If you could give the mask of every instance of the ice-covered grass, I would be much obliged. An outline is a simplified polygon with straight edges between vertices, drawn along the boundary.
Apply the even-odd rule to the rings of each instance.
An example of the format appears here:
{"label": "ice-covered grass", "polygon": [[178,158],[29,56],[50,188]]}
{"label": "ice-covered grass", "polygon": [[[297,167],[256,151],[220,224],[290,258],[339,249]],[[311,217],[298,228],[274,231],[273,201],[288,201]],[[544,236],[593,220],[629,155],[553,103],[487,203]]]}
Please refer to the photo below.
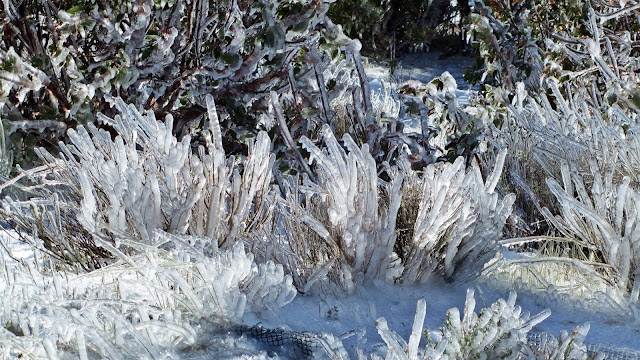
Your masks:
{"label": "ice-covered grass", "polygon": [[[7,285],[2,288],[2,319],[7,355],[61,357],[66,356],[124,358],[139,356],[149,358],[179,357],[181,352],[196,345],[207,324],[232,327],[254,319],[274,323],[285,315],[280,309],[295,298],[294,276],[307,283],[296,282],[297,290],[307,293],[314,282],[338,285],[333,295],[340,298],[372,284],[398,282],[414,283],[433,274],[449,281],[476,277],[498,246],[496,239],[512,204],[508,197],[500,200],[494,190],[503,162],[497,161],[493,174],[485,182],[476,166],[465,171],[461,158],[452,164],[430,165],[422,178],[409,166],[387,167],[389,182],[381,179],[367,144],[358,146],[345,134],[343,149],[327,126],[324,130],[324,149],[303,138],[320,179],[317,185],[306,179],[285,196],[290,205],[308,203],[318,196],[315,212],[302,212],[303,221],[336,252],[327,254],[330,262],[315,262],[304,252],[292,260],[313,268],[311,273],[298,268],[272,262],[291,250],[276,243],[260,248],[260,231],[282,230],[282,223],[260,220],[276,212],[272,219],[300,216],[286,207],[271,207],[261,199],[283,200],[267,186],[271,168],[268,137],[261,133],[245,159],[242,173],[234,169],[233,159],[224,159],[214,102],[209,97],[207,106],[211,123],[207,151],[202,147],[196,156],[188,150],[188,139],[178,142],[170,132],[171,118],[164,123],[116,99],[120,115],[108,120],[123,136],[114,138],[92,126],[69,132],[72,140],[58,157],[43,151],[41,155],[48,165],[39,196],[26,201],[4,200],[4,214],[13,220],[35,252],[34,258],[4,263],[3,274]],[[401,201],[400,183],[405,179],[428,195],[419,207],[415,235],[405,245],[410,251],[402,259],[394,252],[396,215]],[[501,350],[510,353],[525,345],[527,328],[514,339],[507,328],[499,338],[492,331],[519,319],[521,314],[512,301],[497,300],[497,314],[506,320],[480,326],[489,337],[484,346],[507,341]],[[412,336],[406,345],[371,308],[360,324],[374,324],[391,352],[409,346],[416,356],[422,329],[420,304]],[[425,353],[455,354],[485,350],[451,345],[477,333],[463,333],[451,322],[442,329],[445,337],[419,348]],[[341,342],[332,331],[322,341],[322,350],[333,356],[349,357]],[[327,314],[337,317],[341,307],[328,302]],[[109,255],[95,258],[94,248],[100,247]],[[73,267],[89,256],[92,266]],[[262,260],[255,262],[253,253],[245,250],[244,241]],[[465,315],[468,320],[473,309],[468,300]],[[447,194],[458,200],[445,202]],[[6,248],[13,248],[15,241],[8,241]],[[453,309],[448,321],[457,318]],[[122,189],[123,200],[114,189]]]}
{"label": "ice-covered grass", "polygon": [[[543,46],[531,40],[523,51],[530,63],[520,79],[507,32],[513,29],[477,0],[468,32],[485,59],[484,79],[490,79],[479,96],[461,78],[466,58],[433,53],[405,55],[392,71],[360,63],[359,42],[338,36],[342,63],[326,63],[313,46],[286,69],[274,55],[287,43],[293,57],[306,41],[281,34],[269,49],[258,47],[249,59],[237,56],[211,76],[220,81],[209,91],[189,87],[190,97],[207,111],[197,150],[190,133],[178,138],[173,118],[101,93],[95,96],[112,106],[111,117],[98,116],[110,133],[92,123],[68,131],[69,140],[58,153],[36,150],[44,164],[0,186],[1,190],[30,187],[30,197],[3,197],[1,214],[12,227],[0,246],[0,357],[63,358],[213,358],[448,359],[587,359],[585,342],[638,348],[640,280],[640,194],[638,190],[638,61],[628,34],[608,37],[620,29],[605,29],[608,20],[638,7],[605,8],[611,15],[588,8],[587,26],[578,38],[551,37]],[[214,98],[221,90],[238,97],[241,110],[250,104],[266,129],[247,141],[247,153],[229,156]],[[549,234],[502,240],[504,227],[515,205],[514,186],[549,223]],[[278,76],[246,83],[266,54]],[[539,252],[514,252],[508,248],[534,241]],[[308,2],[309,9],[324,15],[328,2]],[[230,32],[240,41],[246,35],[237,23]],[[284,9],[271,6],[258,13],[265,16]],[[547,334],[559,335],[559,341],[541,341]],[[2,143],[1,168],[8,166]],[[253,89],[245,94],[238,89],[247,85]],[[329,31],[340,29],[325,21]]]}
{"label": "ice-covered grass", "polygon": [[[12,333],[4,333],[3,343],[13,349],[4,356],[17,355],[21,350],[24,355],[66,358],[84,354],[76,352],[83,343],[87,344],[87,359],[102,354],[110,358],[172,358],[201,359],[210,357],[259,359],[266,358],[290,358],[299,356],[291,343],[273,346],[237,330],[238,321],[250,325],[260,321],[265,328],[284,328],[300,333],[311,331],[319,336],[326,332],[340,338],[345,351],[353,356],[358,348],[366,354],[384,354],[387,350],[383,343],[395,346],[396,337],[384,333],[388,329],[411,344],[416,305],[423,298],[426,306],[424,326],[434,337],[446,322],[447,310],[455,307],[466,310],[465,320],[473,308],[465,298],[465,288],[475,287],[477,308],[490,307],[503,293],[480,283],[462,283],[448,285],[436,280],[418,285],[398,285],[378,281],[366,286],[359,286],[351,296],[324,294],[299,296],[279,310],[269,312],[251,297],[251,286],[242,286],[234,291],[227,280],[230,268],[242,271],[245,257],[237,248],[216,275],[216,270],[205,268],[193,251],[186,251],[194,256],[189,263],[184,263],[184,254],[171,258],[149,256],[133,259],[139,266],[132,268],[125,264],[107,267],[88,274],[77,275],[38,271],[33,264],[25,266],[7,261],[5,267],[14,278],[0,288],[3,293],[3,320],[8,320]],[[574,324],[592,319],[593,314],[584,313],[555,316],[540,324],[535,330],[558,334],[559,329],[572,328]],[[586,340],[601,342],[616,331],[631,334],[624,324],[606,324],[602,321]],[[215,291],[222,291],[232,296],[247,293],[247,311],[242,310],[242,302],[228,301]],[[532,314],[544,311],[544,306],[525,300],[518,301]],[[611,345],[621,344],[629,346],[631,340],[617,337],[615,341],[606,341]],[[320,346],[316,352],[317,358],[327,358],[330,353]],[[417,349],[424,350],[429,344],[422,338]],[[7,242],[12,248],[16,247],[15,239]],[[187,275],[190,267],[199,274]],[[521,339],[511,345],[523,344]],[[25,265],[34,259],[26,258]],[[252,303],[257,311],[250,311]],[[456,316],[455,311],[448,316]]]}
{"label": "ice-covered grass", "polygon": [[[209,131],[205,132],[206,147],[191,153],[188,138],[180,143],[171,133],[171,118],[159,122],[151,112],[144,113],[116,98],[113,102],[121,115],[104,119],[122,135],[116,138],[92,126],[69,132],[73,142],[63,147],[62,156],[40,153],[49,167],[41,170],[39,197],[26,201],[5,200],[5,215],[13,220],[30,246],[18,242],[15,232],[4,238],[1,296],[2,348],[3,356],[106,358],[288,358],[301,356],[292,346],[301,341],[312,341],[313,357],[345,359],[367,355],[401,359],[430,358],[586,358],[583,341],[640,349],[634,340],[639,327],[632,306],[615,286],[586,277],[580,261],[547,259],[538,270],[538,258],[503,251],[509,261],[491,257],[499,251],[501,230],[512,209],[513,195],[499,193],[498,185],[507,150],[497,150],[484,174],[477,159],[429,164],[417,172],[406,159],[378,167],[368,144],[359,144],[346,134],[339,143],[329,126],[322,128],[322,142],[302,138],[317,178],[281,176],[278,190],[271,186],[272,159],[269,139],[263,132],[250,145],[249,155],[241,160],[225,156],[214,102],[207,98]],[[455,76],[445,74],[436,81],[444,82],[443,91],[423,83],[434,105],[453,119],[465,121],[450,90],[455,89]],[[528,333],[573,331],[560,336],[560,343],[537,349],[528,346]],[[380,97],[367,106],[376,110],[397,111],[392,97]],[[104,256],[83,269],[72,265],[89,257],[96,246],[105,249]],[[401,244],[396,244],[396,223],[408,224],[412,227]],[[517,303],[511,287],[524,290]],[[404,200],[416,211],[400,212]],[[272,94],[274,109],[278,111],[278,95]]]}
{"label": "ice-covered grass", "polygon": [[545,258],[545,254],[533,252],[518,252],[505,248],[496,260],[495,266],[488,266],[492,270],[486,274],[486,281],[496,287],[513,288],[530,296],[552,303],[564,303],[573,307],[577,310],[585,308],[600,308],[604,311],[611,313],[617,313],[621,316],[630,316],[637,318],[637,307],[630,303],[626,292],[622,291],[611,283],[607,277],[586,273],[577,267],[576,263],[567,256],[557,256]]}
{"label": "ice-covered grass", "polygon": [[[263,359],[268,358],[293,358],[300,356],[291,343],[273,346],[235,329],[234,324],[239,321],[250,326],[259,322],[266,328],[282,328],[301,333],[310,331],[320,336],[325,332],[339,338],[352,359],[359,347],[365,354],[385,354],[387,348],[379,332],[382,317],[388,329],[410,343],[417,303],[423,298],[426,306],[424,326],[434,336],[446,322],[448,309],[456,307],[464,313],[466,288],[475,288],[476,309],[489,307],[509,292],[481,282],[446,284],[437,279],[418,285],[389,284],[382,281],[357,287],[353,295],[323,294],[299,296],[278,311],[266,313],[247,311],[238,319],[238,305],[232,305],[226,319],[217,312],[224,307],[212,306],[213,312],[203,317],[194,316],[197,299],[221,299],[210,295],[189,297],[169,286],[178,283],[175,274],[182,271],[175,260],[166,268],[161,258],[150,258],[148,265],[138,260],[139,268],[129,270],[125,264],[83,275],[39,275],[36,269],[23,268],[15,262],[7,262],[6,268],[13,268],[11,274],[19,274],[19,282],[8,282],[0,288],[5,293],[3,313],[21,314],[15,321],[15,333],[27,332],[31,337],[4,334],[4,345],[19,345],[30,355],[52,357],[47,347],[57,343],[60,359],[76,356],[76,347],[82,333],[88,346],[88,359],[102,351],[110,351],[109,358],[182,358],[186,359],[225,358]],[[623,321],[618,314],[607,316],[603,309],[578,309],[560,304],[547,303],[521,296],[517,303],[526,311],[536,315],[551,305],[552,315],[533,329],[535,333],[543,331],[557,335],[564,329],[570,329],[585,322],[592,324],[585,341],[589,343],[603,343],[616,347],[628,347],[638,349],[633,325]],[[328,352],[319,347],[316,358],[328,358]],[[46,331],[49,341],[38,340],[38,331]],[[157,282],[164,275],[174,274],[169,283]],[[226,269],[241,266],[235,256]],[[161,340],[168,336],[175,341],[174,348]],[[121,321],[121,329],[116,325],[109,331],[109,321]],[[9,288],[21,289],[22,295],[8,294]],[[24,304],[21,310],[13,313],[11,304]],[[24,291],[41,288],[25,299]],[[99,314],[111,309],[111,316],[108,320]],[[423,337],[418,348],[422,351],[428,345]],[[94,322],[100,320],[102,331],[96,332]],[[57,317],[67,313],[67,322],[62,322]],[[13,248],[17,247],[14,238],[6,243]],[[208,271],[209,278],[216,279],[215,272]],[[92,308],[98,318],[90,318]],[[163,335],[153,341],[148,337]],[[123,340],[117,340],[118,332]]]}
{"label": "ice-covered grass", "polygon": [[[126,260],[86,273],[77,274],[58,270],[37,262],[35,257],[3,262],[1,292],[4,356],[46,356],[53,358],[75,354],[82,359],[95,356],[113,358],[150,358],[157,359],[171,357],[198,342],[202,326],[208,323],[229,324],[237,322],[248,312],[255,310],[259,314],[278,311],[281,306],[291,301],[295,295],[290,276],[283,274],[282,267],[271,263],[257,265],[241,244],[236,244],[233,249],[206,255],[206,245],[193,238],[172,236],[157,233],[154,245],[146,246],[130,243],[131,247],[144,247],[144,255],[124,256]],[[8,240],[8,247],[17,248],[15,240]],[[282,289],[273,292],[270,287]]]}

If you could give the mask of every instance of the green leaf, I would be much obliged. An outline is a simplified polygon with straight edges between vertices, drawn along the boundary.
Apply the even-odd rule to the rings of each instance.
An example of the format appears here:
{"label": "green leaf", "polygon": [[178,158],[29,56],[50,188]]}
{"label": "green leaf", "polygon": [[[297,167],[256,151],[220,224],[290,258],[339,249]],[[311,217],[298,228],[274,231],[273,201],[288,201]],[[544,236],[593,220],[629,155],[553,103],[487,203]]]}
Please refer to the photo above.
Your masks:
{"label": "green leaf", "polygon": [[285,55],[281,53],[274,55],[273,59],[270,60],[266,62],[265,61],[265,65],[270,66],[276,66],[278,67],[283,65],[285,59]]}
{"label": "green leaf", "polygon": [[141,60],[145,60],[150,57],[155,47],[156,46],[146,46],[148,47],[144,47],[141,52]]}
{"label": "green leaf", "polygon": [[223,53],[220,59],[228,65],[232,66],[237,64],[237,63],[242,61],[242,59],[240,55],[236,53],[235,54],[227,53]]}
{"label": "green leaf", "polygon": [[640,109],[640,89],[635,89],[632,94],[631,99],[630,99],[633,105],[638,109]]}
{"label": "green leaf", "polygon": [[283,42],[285,34],[283,30],[278,26],[273,26],[268,28],[265,34],[265,44],[269,47],[280,47]]}
{"label": "green leaf", "polygon": [[12,72],[13,70],[13,66],[15,65],[16,61],[16,59],[12,56],[8,56],[7,59],[0,63],[0,69],[4,70],[5,71]]}
{"label": "green leaf", "polygon": [[44,65],[44,61],[41,57],[37,56],[33,56],[31,59],[31,65],[37,68],[42,69],[43,65]]}
{"label": "green leaf", "polygon": [[80,6],[76,5],[67,10],[68,13],[72,15],[74,15],[79,12],[83,10],[82,9]]}
{"label": "green leaf", "polygon": [[292,31],[298,32],[302,32],[306,30],[309,24],[309,23],[308,19],[305,19],[305,20],[295,25],[292,29]]}

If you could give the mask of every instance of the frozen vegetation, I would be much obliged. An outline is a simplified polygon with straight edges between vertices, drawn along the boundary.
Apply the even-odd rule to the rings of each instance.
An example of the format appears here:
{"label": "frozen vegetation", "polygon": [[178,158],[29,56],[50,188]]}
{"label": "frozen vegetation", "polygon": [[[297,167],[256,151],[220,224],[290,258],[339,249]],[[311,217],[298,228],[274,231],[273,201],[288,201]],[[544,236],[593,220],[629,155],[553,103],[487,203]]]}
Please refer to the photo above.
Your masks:
{"label": "frozen vegetation", "polygon": [[[635,2],[526,3],[506,4],[474,2],[462,24],[459,12],[453,16],[475,54],[463,84],[460,56],[431,72],[437,55],[414,53],[387,67],[364,63],[360,41],[349,38],[328,16],[329,0],[77,2],[4,1],[0,46],[1,210],[5,231],[0,240],[0,358],[95,359],[314,358],[323,359],[640,359],[637,335],[640,325],[640,173],[638,113],[640,109],[640,45],[636,37],[640,8]],[[402,35],[416,50],[425,46],[409,28]],[[443,21],[440,13],[421,22]]]}

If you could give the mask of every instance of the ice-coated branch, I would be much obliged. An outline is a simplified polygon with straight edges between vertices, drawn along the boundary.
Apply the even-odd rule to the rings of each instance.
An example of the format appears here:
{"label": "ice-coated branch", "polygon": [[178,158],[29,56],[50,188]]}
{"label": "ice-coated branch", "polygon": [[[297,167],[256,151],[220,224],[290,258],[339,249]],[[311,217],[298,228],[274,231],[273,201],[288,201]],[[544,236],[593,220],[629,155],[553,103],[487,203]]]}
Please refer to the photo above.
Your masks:
{"label": "ice-coated branch", "polygon": [[274,109],[275,116],[281,133],[290,150],[294,153],[296,159],[302,168],[312,181],[317,182],[315,175],[311,170],[309,166],[302,156],[293,139],[290,132],[287,124],[284,118],[280,104],[279,98],[275,92],[271,92],[271,103]]}

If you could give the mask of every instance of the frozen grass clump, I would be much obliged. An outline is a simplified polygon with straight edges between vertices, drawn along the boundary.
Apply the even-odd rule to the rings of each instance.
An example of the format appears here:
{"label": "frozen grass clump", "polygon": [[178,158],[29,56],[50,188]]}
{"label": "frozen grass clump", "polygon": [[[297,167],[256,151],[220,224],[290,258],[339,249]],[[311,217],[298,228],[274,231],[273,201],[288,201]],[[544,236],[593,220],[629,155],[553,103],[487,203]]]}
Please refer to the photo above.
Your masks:
{"label": "frozen grass clump", "polygon": [[281,266],[269,263],[258,266],[240,243],[227,250],[218,250],[212,253],[206,239],[156,232],[152,245],[129,243],[144,255],[121,255],[122,260],[92,272],[78,275],[42,267],[33,261],[25,264],[9,264],[3,268],[2,276],[6,284],[0,288],[0,316],[2,347],[4,352],[10,356],[45,356],[51,358],[78,356],[82,359],[96,357],[116,359],[121,358],[139,358],[162,359],[168,357],[177,357],[182,347],[194,344],[197,338],[200,321],[228,324],[241,321],[245,312],[275,311],[292,300],[296,293],[289,275],[284,275]]}
{"label": "frozen grass clump", "polygon": [[416,174],[406,164],[403,169],[406,181],[402,191],[406,193],[417,192],[417,196],[420,200],[411,237],[402,245],[405,263],[402,279],[413,282],[426,280],[433,272],[448,281],[467,279],[478,276],[486,263],[495,256],[499,247],[498,241],[502,236],[502,229],[510,213],[515,197],[511,194],[501,198],[494,189],[500,176],[506,153],[504,149],[499,155],[493,172],[485,183],[476,162],[469,170],[464,167],[465,160],[462,156],[453,163],[438,163],[427,166],[421,175]]}
{"label": "frozen grass clump", "polygon": [[110,133],[91,125],[69,130],[70,144],[60,144],[61,153],[56,157],[44,149],[36,150],[46,166],[38,169],[36,196],[26,201],[19,201],[8,198],[3,199],[3,214],[12,220],[18,229],[31,234],[32,238],[43,242],[32,244],[44,249],[56,259],[68,264],[79,264],[86,269],[98,268],[109,254],[104,248],[114,247],[126,253],[130,248],[119,248],[118,239],[134,240],[148,245],[156,229],[175,234],[188,234],[213,238],[212,246],[234,246],[237,236],[262,219],[262,200],[269,190],[273,157],[270,153],[270,141],[266,133],[261,133],[250,144],[249,154],[243,161],[243,172],[239,170],[233,157],[227,158],[222,147],[221,132],[213,98],[207,97],[210,125],[210,131],[205,131],[206,146],[193,153],[191,146],[191,139],[188,135],[179,141],[172,133],[173,120],[170,114],[164,122],[157,121],[152,111],[142,113],[120,99],[112,99],[113,105],[121,112],[112,119],[101,115],[101,119],[115,129],[117,136],[113,140]]}
{"label": "frozen grass clump", "polygon": [[531,317],[528,313],[523,313],[520,307],[515,305],[516,297],[515,292],[511,292],[508,300],[500,299],[489,308],[482,309],[479,314],[475,314],[475,302],[473,290],[468,290],[463,317],[461,319],[459,310],[455,308],[448,311],[445,326],[441,328],[431,341],[437,344],[446,340],[444,354],[451,358],[517,359],[527,343],[527,334],[533,327],[547,318],[551,313],[547,310],[537,315]]}
{"label": "frozen grass clump", "polygon": [[[347,133],[340,144],[327,124],[321,129],[324,142],[320,147],[304,136],[300,142],[310,155],[302,181],[279,173],[273,177],[274,157],[268,135],[264,131],[248,144],[248,156],[236,159],[225,154],[217,111],[212,97],[207,97],[208,130],[201,133],[205,143],[194,151],[189,134],[179,141],[172,132],[172,116],[159,122],[152,111],[142,112],[120,99],[110,99],[120,114],[111,118],[101,115],[102,121],[114,129],[115,136],[90,124],[69,132],[70,144],[60,144],[61,152],[57,157],[42,148],[37,150],[45,165],[31,172],[36,196],[28,200],[3,199],[3,212],[31,245],[46,252],[58,263],[94,270],[124,256],[142,253],[134,244],[151,245],[156,231],[206,238],[212,252],[219,248],[230,248],[242,238],[260,261],[273,260],[285,267],[300,291],[306,292],[313,283],[326,275],[349,294],[355,285],[380,279],[392,282],[397,280],[420,281],[425,273],[435,273],[449,281],[476,277],[493,254],[512,201],[511,195],[501,199],[494,191],[504,157],[500,156],[493,174],[485,183],[477,165],[465,170],[465,158],[460,158],[453,164],[430,165],[423,173],[413,170],[401,151],[397,166],[377,163],[367,144],[360,145]],[[423,191],[411,244],[397,245],[397,216],[402,203],[402,184]],[[272,98],[276,119],[283,120],[278,97],[274,92]],[[273,181],[279,184],[279,194],[271,189]],[[399,248],[408,256],[400,258],[394,250]],[[276,239],[284,232],[288,240]]]}
{"label": "frozen grass clump", "polygon": [[[637,153],[637,142],[633,131],[624,131],[627,125],[631,128],[634,122],[629,107],[625,110],[618,104],[601,103],[596,94],[581,82],[567,83],[561,86],[556,78],[549,78],[545,84],[554,97],[544,94],[528,94],[522,106],[508,106],[510,113],[515,124],[520,130],[511,134],[514,144],[522,143],[517,137],[531,138],[533,157],[547,177],[546,186],[555,199],[557,204],[550,203],[548,198],[537,198],[533,192],[529,192],[540,212],[564,239],[566,251],[545,259],[549,261],[570,263],[580,270],[593,276],[602,277],[625,293],[631,294],[631,303],[637,302],[638,287],[635,283],[635,277],[638,269],[637,252],[640,243],[636,235],[638,204],[637,164],[632,154]],[[527,181],[526,177],[515,174],[519,178]],[[546,241],[544,236],[539,241]]]}
{"label": "frozen grass clump", "polygon": [[[309,222],[313,224],[313,230],[326,241],[332,243],[339,249],[340,257],[339,261],[335,266],[339,269],[342,286],[351,292],[355,283],[367,282],[377,278],[391,281],[400,275],[402,267],[398,258],[393,249],[396,238],[395,230],[397,213],[401,199],[400,187],[402,183],[402,176],[392,178],[389,183],[382,184],[378,176],[376,163],[371,155],[367,143],[359,147],[348,134],[344,136],[343,140],[348,152],[343,149],[329,128],[325,126],[322,135],[327,149],[323,151],[307,138],[302,139],[303,146],[310,152],[309,163],[315,163],[319,183],[315,185],[321,204],[320,215],[326,216],[324,223],[310,218]],[[380,200],[381,189],[385,198]]]}
{"label": "frozen grass clump", "polygon": [[[482,178],[478,165],[465,169],[465,158],[461,157],[454,163],[441,163],[429,165],[422,171],[413,170],[409,161],[403,158],[393,167],[385,163],[379,171],[366,143],[359,148],[349,134],[343,137],[341,145],[327,126],[322,133],[326,148],[322,149],[307,138],[302,139],[303,144],[310,154],[310,162],[318,176],[317,182],[304,178],[285,177],[280,181],[282,197],[277,197],[277,224],[258,233],[267,241],[253,241],[253,245],[290,269],[299,290],[306,293],[315,281],[327,278],[349,293],[359,284],[375,280],[419,282],[433,275],[452,281],[469,279],[479,276],[484,266],[497,252],[503,226],[510,212],[513,201],[512,195],[501,198],[495,190],[506,152],[500,152],[494,171],[486,181]],[[398,228],[399,211],[402,207],[402,224],[411,226],[410,231]]]}
{"label": "frozen grass clump", "polygon": [[[388,327],[386,319],[381,318],[376,321],[376,326],[380,335],[387,346],[385,359],[409,360],[426,359],[437,360],[460,359],[529,359],[533,360],[552,359],[587,359],[587,352],[583,341],[589,329],[589,324],[578,326],[571,335],[564,330],[558,340],[549,341],[545,338],[538,344],[529,341],[527,336],[533,327],[540,323],[550,315],[550,311],[546,310],[534,316],[522,312],[521,308],[515,304],[516,298],[515,292],[510,293],[508,300],[500,299],[489,307],[481,309],[479,314],[475,312],[475,300],[473,291],[468,289],[463,317],[456,307],[448,310],[445,325],[438,330],[429,332],[423,329],[426,310],[426,303],[423,298],[418,301],[411,334],[408,343]],[[424,331],[426,338],[421,340]],[[425,344],[420,346],[421,341]]]}

